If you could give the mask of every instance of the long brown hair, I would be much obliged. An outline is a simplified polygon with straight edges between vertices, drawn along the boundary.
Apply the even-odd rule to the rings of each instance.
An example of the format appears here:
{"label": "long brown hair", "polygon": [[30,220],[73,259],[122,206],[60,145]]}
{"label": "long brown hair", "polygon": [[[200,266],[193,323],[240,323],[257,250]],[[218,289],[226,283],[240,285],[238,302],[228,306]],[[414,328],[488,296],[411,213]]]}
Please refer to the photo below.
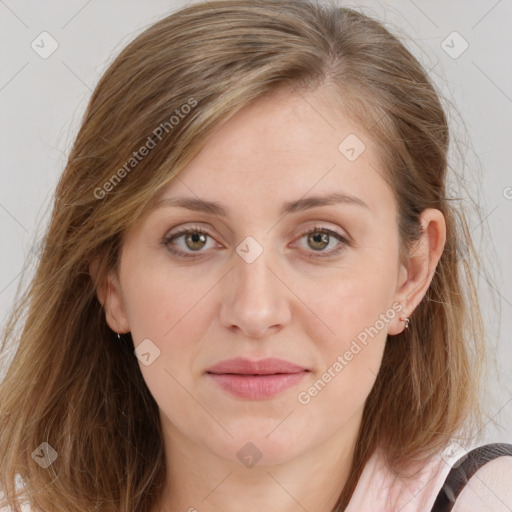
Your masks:
{"label": "long brown hair", "polygon": [[[425,297],[412,314],[410,328],[388,340],[378,378],[366,402],[350,475],[337,503],[340,510],[347,506],[366,461],[379,445],[384,449],[389,465],[399,473],[408,463],[440,452],[456,432],[468,438],[482,426],[479,392],[485,337],[472,270],[478,260],[463,211],[446,194],[449,130],[440,97],[420,63],[381,23],[353,9],[299,0],[229,0],[198,3],[171,14],[144,31],[118,55],[96,85],[56,190],[51,218],[43,238],[39,263],[30,285],[11,313],[3,337],[3,351],[11,338],[17,350],[0,387],[0,484],[14,510],[19,511],[14,488],[17,473],[23,480],[31,505],[46,511],[67,512],[89,510],[150,512],[161,495],[166,476],[163,441],[157,406],[142,377],[131,339],[116,343],[96,294],[96,286],[117,263],[123,236],[146,210],[152,198],[190,162],[214,130],[252,100],[286,85],[303,92],[325,86],[338,95],[340,108],[369,131],[380,152],[382,167],[397,200],[402,262],[406,262],[411,244],[421,236],[419,214],[428,207],[438,208],[445,216],[447,231],[446,246]],[[59,457],[44,470],[33,455],[46,441]],[[90,278],[89,263],[95,258],[101,263],[96,283]],[[17,334],[14,329],[23,317],[23,329]]]}

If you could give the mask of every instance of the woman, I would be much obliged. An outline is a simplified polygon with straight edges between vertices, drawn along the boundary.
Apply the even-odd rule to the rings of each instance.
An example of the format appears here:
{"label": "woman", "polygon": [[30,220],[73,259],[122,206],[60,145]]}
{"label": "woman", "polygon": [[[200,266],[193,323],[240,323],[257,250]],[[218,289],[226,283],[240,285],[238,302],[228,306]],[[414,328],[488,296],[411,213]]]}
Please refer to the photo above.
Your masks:
{"label": "woman", "polygon": [[[301,1],[230,0],[197,4],[170,15],[145,31],[123,50],[98,83],[60,181],[39,267],[23,304],[28,308],[18,350],[1,387],[0,456],[4,463],[0,483],[13,510],[15,479],[24,484],[31,510],[74,511],[210,511],[223,510],[314,511],[447,510],[457,493],[456,510],[477,510],[496,502],[511,506],[512,457],[507,444],[466,456],[463,448],[482,428],[478,392],[484,334],[469,266],[458,265],[474,253],[463,214],[452,206],[445,190],[449,130],[437,93],[417,60],[381,24],[353,10]],[[489,489],[498,470],[502,487],[486,498],[477,486],[453,487],[453,477],[475,474]],[[5,340],[22,313],[19,309],[7,325]],[[450,459],[455,438],[462,444]]]}

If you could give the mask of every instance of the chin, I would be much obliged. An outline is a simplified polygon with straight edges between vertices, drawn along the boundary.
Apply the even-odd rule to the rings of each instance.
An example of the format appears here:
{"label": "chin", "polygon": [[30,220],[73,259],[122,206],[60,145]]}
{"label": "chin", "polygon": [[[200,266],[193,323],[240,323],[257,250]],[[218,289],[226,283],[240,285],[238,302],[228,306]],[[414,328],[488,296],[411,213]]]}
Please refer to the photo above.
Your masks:
{"label": "chin", "polygon": [[281,418],[277,421],[273,418],[258,422],[257,420],[246,418],[241,422],[227,426],[227,430],[234,436],[222,435],[215,440],[210,437],[203,441],[215,455],[226,459],[230,462],[238,464],[242,463],[248,467],[255,465],[275,465],[285,463],[297,457],[315,445],[313,430],[306,428],[302,429],[296,424],[290,423],[289,428],[283,428],[284,423]]}

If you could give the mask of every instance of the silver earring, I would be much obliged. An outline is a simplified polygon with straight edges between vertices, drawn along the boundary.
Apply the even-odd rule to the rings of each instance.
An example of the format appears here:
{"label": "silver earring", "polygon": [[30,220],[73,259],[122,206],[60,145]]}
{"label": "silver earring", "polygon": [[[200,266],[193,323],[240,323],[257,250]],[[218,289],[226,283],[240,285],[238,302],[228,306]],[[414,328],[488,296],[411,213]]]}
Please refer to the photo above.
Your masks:
{"label": "silver earring", "polygon": [[119,333],[117,333],[117,336],[120,341],[121,339],[121,337]]}
{"label": "silver earring", "polygon": [[407,317],[400,317],[400,320],[405,322],[405,327],[407,330],[409,323],[409,318]]}

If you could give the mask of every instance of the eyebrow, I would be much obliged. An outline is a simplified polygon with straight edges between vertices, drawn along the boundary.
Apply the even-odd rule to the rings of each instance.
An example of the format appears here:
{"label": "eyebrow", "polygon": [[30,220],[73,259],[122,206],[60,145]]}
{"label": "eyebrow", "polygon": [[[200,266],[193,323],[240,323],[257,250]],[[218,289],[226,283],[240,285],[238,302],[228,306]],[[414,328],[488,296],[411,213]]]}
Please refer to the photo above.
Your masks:
{"label": "eyebrow", "polygon": [[[280,215],[295,213],[316,207],[338,204],[346,204],[359,206],[371,210],[369,206],[363,201],[357,197],[341,193],[331,193],[331,194],[320,196],[313,196],[283,203],[280,211]],[[180,207],[195,211],[208,213],[227,218],[230,214],[230,210],[223,206],[218,202],[188,197],[174,197],[172,198],[165,198],[157,202],[153,208],[153,210],[164,207]]]}

